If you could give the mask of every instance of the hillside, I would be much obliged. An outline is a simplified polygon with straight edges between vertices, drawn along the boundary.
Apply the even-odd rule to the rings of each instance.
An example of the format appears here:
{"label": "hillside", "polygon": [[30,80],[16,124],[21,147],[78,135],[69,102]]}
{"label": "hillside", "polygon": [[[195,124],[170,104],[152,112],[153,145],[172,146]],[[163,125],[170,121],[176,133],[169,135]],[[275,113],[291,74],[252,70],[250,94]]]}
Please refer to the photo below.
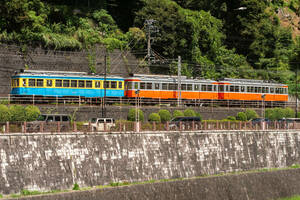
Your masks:
{"label": "hillside", "polygon": [[[299,68],[300,58],[299,1],[295,0],[243,0],[236,2],[229,0],[154,0],[150,1],[144,0],[104,0],[100,1],[92,0],[85,1],[49,0],[3,0],[0,5],[0,43],[19,45],[21,51],[26,54],[27,47],[39,47],[52,50],[77,51],[86,50],[93,52],[96,46],[104,46],[110,53],[117,49],[130,52],[137,57],[138,61],[128,65],[140,65],[145,66],[147,62],[147,38],[151,33],[151,63],[148,63],[152,72],[177,74],[177,57],[182,56],[182,75],[215,79],[224,77],[243,78],[251,78],[277,81],[289,84],[292,94],[295,87],[295,70]],[[92,52],[88,57],[91,73],[95,70],[92,63],[95,59]]]}

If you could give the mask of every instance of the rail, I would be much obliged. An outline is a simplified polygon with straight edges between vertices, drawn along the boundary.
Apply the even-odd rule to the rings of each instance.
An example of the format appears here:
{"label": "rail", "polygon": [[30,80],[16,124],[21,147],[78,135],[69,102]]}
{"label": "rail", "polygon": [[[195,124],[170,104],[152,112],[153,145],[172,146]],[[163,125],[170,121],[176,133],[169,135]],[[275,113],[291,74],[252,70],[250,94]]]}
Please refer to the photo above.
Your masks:
{"label": "rail", "polygon": [[296,107],[296,101],[282,102],[256,101],[234,100],[200,100],[198,99],[182,100],[179,105],[177,99],[163,99],[127,98],[112,98],[108,97],[104,99],[105,98],[95,98],[73,97],[51,97],[29,96],[25,97],[19,96],[9,96],[7,97],[0,97],[0,104],[26,104],[39,105],[46,104],[44,105],[65,106],[85,106],[110,105],[115,105],[119,106],[126,105],[135,105],[139,102],[139,106],[163,106],[161,107],[170,106],[183,106],[206,107],[243,107],[247,108],[249,107],[253,108],[257,108],[290,107]]}
{"label": "rail", "polygon": [[99,131],[89,123],[88,125],[84,125],[84,123],[80,122],[12,122],[0,123],[0,133],[4,134],[15,133],[60,133],[66,132],[83,133],[119,133],[140,132],[142,133],[146,131],[166,131],[164,132],[173,131],[189,131],[189,132],[205,130],[264,130],[300,130],[300,123],[294,122],[280,122],[276,121],[272,122],[263,122],[259,123],[245,122],[240,121],[236,122],[230,121],[216,121],[212,122],[208,121],[199,122],[179,123],[161,123],[151,122],[143,123],[139,122],[117,121],[114,126],[107,126],[105,123]]}

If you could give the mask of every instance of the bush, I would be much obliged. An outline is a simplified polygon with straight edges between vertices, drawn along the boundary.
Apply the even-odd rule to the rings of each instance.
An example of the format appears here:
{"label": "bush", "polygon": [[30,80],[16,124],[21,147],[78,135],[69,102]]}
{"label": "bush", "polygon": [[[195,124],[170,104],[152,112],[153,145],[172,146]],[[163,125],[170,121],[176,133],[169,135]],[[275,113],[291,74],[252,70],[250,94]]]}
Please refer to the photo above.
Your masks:
{"label": "bush", "polygon": [[237,120],[242,121],[247,121],[247,115],[243,112],[239,112],[236,117]]}
{"label": "bush", "polygon": [[294,118],[295,116],[295,111],[291,108],[288,107],[284,109],[284,117],[287,118]]}
{"label": "bush", "polygon": [[258,115],[255,110],[250,109],[246,109],[245,113],[246,115],[246,119],[249,120],[254,119],[258,117]]}
{"label": "bush", "polygon": [[10,115],[10,121],[14,122],[19,121],[24,121],[26,120],[25,109],[23,106],[19,105],[13,105],[9,107]]}
{"label": "bush", "polygon": [[293,118],[295,115],[295,111],[290,108],[272,108],[274,109],[269,108],[265,110],[265,114],[266,118],[267,118],[271,120],[276,120],[284,118]]}
{"label": "bush", "polygon": [[41,113],[40,112],[39,108],[37,106],[29,105],[31,106],[27,106],[25,109],[26,121],[33,121],[37,120]]}
{"label": "bush", "polygon": [[228,116],[226,119],[230,121],[236,121],[236,117],[232,116]]}
{"label": "bush", "polygon": [[195,111],[191,109],[186,109],[184,112],[184,116],[187,117],[195,117],[196,115]]}
{"label": "bush", "polygon": [[76,183],[75,183],[72,190],[79,190],[80,188],[78,184]]}
{"label": "bush", "polygon": [[138,111],[135,110],[137,109],[133,108],[129,110],[127,118],[129,121],[134,121],[138,120],[136,118],[136,113],[137,111],[139,116],[139,121],[143,121],[144,119],[144,115],[142,110],[138,109]]}
{"label": "bush", "polygon": [[160,109],[158,113],[161,119],[161,123],[162,122],[170,121],[171,119],[171,114],[168,110],[164,109]]}
{"label": "bush", "polygon": [[200,113],[196,113],[196,117],[199,117],[200,119],[201,122],[202,120],[202,115]]}
{"label": "bush", "polygon": [[10,120],[10,112],[8,107],[4,105],[0,105],[0,122],[5,122]]}
{"label": "bush", "polygon": [[157,113],[151,113],[149,116],[149,121],[154,122],[161,122],[161,119],[159,114]]}
{"label": "bush", "polygon": [[184,115],[182,111],[178,110],[174,110],[173,114],[173,118],[178,117],[183,117]]}

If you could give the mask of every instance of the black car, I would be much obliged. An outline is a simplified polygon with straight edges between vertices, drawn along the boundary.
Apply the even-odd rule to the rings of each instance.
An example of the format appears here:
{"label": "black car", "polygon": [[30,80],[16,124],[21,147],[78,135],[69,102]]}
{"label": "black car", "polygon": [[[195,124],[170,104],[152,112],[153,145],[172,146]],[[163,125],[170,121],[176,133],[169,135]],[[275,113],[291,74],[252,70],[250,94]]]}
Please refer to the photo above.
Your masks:
{"label": "black car", "polygon": [[267,118],[256,118],[251,120],[253,126],[257,125],[261,125],[262,122],[266,122],[268,124],[272,122]]}

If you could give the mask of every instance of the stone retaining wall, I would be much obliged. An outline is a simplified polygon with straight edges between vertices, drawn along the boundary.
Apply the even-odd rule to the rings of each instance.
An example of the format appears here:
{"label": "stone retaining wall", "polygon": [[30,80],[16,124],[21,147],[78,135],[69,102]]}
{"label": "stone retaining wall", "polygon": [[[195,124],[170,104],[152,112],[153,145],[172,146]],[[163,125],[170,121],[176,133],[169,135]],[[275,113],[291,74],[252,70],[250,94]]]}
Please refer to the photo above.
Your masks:
{"label": "stone retaining wall", "polygon": [[212,174],[224,173],[262,168],[285,167],[300,162],[300,141],[299,143],[300,133],[291,131],[282,132],[270,131],[259,132],[243,131],[222,131],[206,132],[202,131],[193,133],[181,132],[153,132],[125,134],[82,134],[78,133],[68,134],[28,134],[0,135],[0,194],[16,193],[23,189],[45,191],[72,188],[73,184],[77,183],[82,187],[108,184],[112,182],[131,182],[164,179],[183,178]]}

